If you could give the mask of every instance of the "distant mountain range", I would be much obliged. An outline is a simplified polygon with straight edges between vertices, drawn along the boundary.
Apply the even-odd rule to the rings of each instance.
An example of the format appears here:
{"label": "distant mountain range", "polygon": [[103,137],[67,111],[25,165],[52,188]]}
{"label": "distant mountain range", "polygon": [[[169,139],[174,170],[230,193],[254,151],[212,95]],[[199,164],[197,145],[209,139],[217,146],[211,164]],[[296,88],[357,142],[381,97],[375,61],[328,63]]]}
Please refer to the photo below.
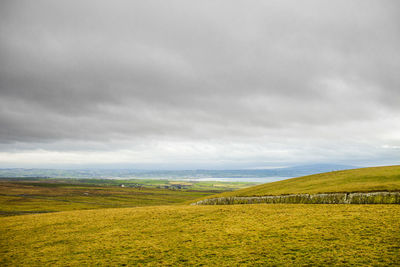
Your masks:
{"label": "distant mountain range", "polygon": [[356,166],[332,164],[311,164],[280,168],[268,169],[253,169],[231,170],[146,170],[124,169],[37,169],[15,168],[0,169],[0,177],[37,177],[60,178],[122,178],[126,179],[131,178],[150,179],[148,178],[175,179],[222,178],[254,178],[277,177],[294,177],[333,171],[357,168]]}

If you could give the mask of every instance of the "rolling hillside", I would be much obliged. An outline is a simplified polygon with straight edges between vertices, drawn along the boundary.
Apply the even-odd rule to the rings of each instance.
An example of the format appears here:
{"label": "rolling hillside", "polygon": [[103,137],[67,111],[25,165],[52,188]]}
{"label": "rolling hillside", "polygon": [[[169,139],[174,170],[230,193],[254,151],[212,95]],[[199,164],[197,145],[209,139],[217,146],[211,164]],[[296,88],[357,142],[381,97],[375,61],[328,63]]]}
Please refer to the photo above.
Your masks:
{"label": "rolling hillside", "polygon": [[231,192],[227,192],[207,197],[207,198],[216,197],[234,197],[257,196],[295,194],[315,194],[322,193],[345,192],[362,192],[385,191],[400,191],[400,165],[395,166],[374,167],[337,171],[306,176],[279,181],[246,188]]}
{"label": "rolling hillside", "polygon": [[400,205],[282,205],[187,206],[166,206],[70,211],[55,213],[15,216],[0,218],[0,266],[173,266],[301,266],[306,265],[329,266],[336,265],[377,266],[400,265]]}
{"label": "rolling hillside", "polygon": [[[377,266],[400,265],[400,231],[400,205],[337,205],[283,204],[275,205],[256,204],[250,205],[196,206],[183,205],[65,211],[56,213],[21,215],[0,218],[0,266],[76,266],[89,265],[112,266],[198,266],[202,265],[211,266],[311,265],[324,266],[338,265]],[[241,195],[307,193],[349,191],[400,190],[400,165],[388,167],[368,168],[327,173],[296,178],[222,194]]]}

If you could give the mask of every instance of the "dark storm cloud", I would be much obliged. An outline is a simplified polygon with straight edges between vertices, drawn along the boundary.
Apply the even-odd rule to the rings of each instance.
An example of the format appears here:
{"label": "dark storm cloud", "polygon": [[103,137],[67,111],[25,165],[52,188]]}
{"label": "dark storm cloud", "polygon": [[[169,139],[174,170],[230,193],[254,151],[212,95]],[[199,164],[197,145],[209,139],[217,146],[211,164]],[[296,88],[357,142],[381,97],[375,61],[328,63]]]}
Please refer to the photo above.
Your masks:
{"label": "dark storm cloud", "polygon": [[[219,140],[255,144],[261,140],[289,145],[288,139],[296,138],[296,143],[315,138],[333,145],[338,138],[354,134],[361,134],[360,138],[378,145],[388,144],[394,147],[398,144],[397,127],[390,133],[378,128],[398,122],[400,110],[400,54],[397,49],[400,45],[400,5],[395,1],[208,1],[1,1],[0,12],[0,140],[2,149],[19,146],[30,148],[29,143],[48,148],[45,143],[52,143],[54,149],[63,150],[57,143],[79,141],[103,142],[149,140],[160,138],[186,140]],[[88,142],[86,149],[93,147]]]}

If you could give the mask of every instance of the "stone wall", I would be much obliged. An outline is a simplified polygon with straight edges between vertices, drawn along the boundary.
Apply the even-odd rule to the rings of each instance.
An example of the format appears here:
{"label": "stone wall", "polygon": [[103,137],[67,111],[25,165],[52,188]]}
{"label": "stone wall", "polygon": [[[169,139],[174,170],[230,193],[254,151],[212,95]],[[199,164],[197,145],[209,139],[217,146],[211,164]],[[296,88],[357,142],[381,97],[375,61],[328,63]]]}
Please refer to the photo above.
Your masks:
{"label": "stone wall", "polygon": [[220,205],[243,204],[256,204],[265,203],[269,204],[280,203],[288,203],[296,204],[300,203],[307,204],[400,204],[400,192],[369,192],[365,193],[359,192],[357,193],[333,193],[311,194],[296,194],[286,195],[270,196],[248,197],[226,197],[205,199],[191,204],[192,205]]}

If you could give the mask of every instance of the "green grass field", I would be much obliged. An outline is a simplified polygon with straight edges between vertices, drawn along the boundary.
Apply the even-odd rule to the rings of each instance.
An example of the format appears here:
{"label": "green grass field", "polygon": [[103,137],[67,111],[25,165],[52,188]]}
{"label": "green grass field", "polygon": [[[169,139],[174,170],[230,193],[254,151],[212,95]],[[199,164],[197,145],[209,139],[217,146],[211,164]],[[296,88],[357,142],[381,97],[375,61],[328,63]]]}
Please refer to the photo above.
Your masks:
{"label": "green grass field", "polygon": [[386,166],[384,167],[375,167],[338,171],[331,172],[312,175],[289,179],[246,188],[230,192],[225,192],[211,197],[251,196],[279,195],[286,194],[301,194],[306,193],[310,194],[340,192],[362,192],[385,191],[400,191],[400,166]]}
{"label": "green grass field", "polygon": [[[326,266],[338,265],[375,266],[400,265],[400,205],[278,204],[229,205],[213,206],[192,206],[186,205],[197,200],[215,196],[213,191],[176,190],[149,188],[124,188],[96,183],[92,184],[34,181],[3,181],[0,185],[0,207],[5,215],[58,211],[51,213],[0,217],[0,266],[85,266],[90,265],[113,266],[239,266],[303,266],[307,265]],[[399,190],[399,166],[341,171],[302,177],[219,194],[224,195],[250,195],[360,191]]]}
{"label": "green grass field", "polygon": [[168,206],[91,210],[17,216],[0,218],[1,259],[0,266],[79,266],[86,265],[119,266],[147,265],[152,266],[168,265],[173,266],[184,265],[188,266],[199,265],[211,266],[264,265],[357,265],[374,266],[400,265],[400,205],[288,205],[284,204],[268,205],[255,205],[209,206]]}

